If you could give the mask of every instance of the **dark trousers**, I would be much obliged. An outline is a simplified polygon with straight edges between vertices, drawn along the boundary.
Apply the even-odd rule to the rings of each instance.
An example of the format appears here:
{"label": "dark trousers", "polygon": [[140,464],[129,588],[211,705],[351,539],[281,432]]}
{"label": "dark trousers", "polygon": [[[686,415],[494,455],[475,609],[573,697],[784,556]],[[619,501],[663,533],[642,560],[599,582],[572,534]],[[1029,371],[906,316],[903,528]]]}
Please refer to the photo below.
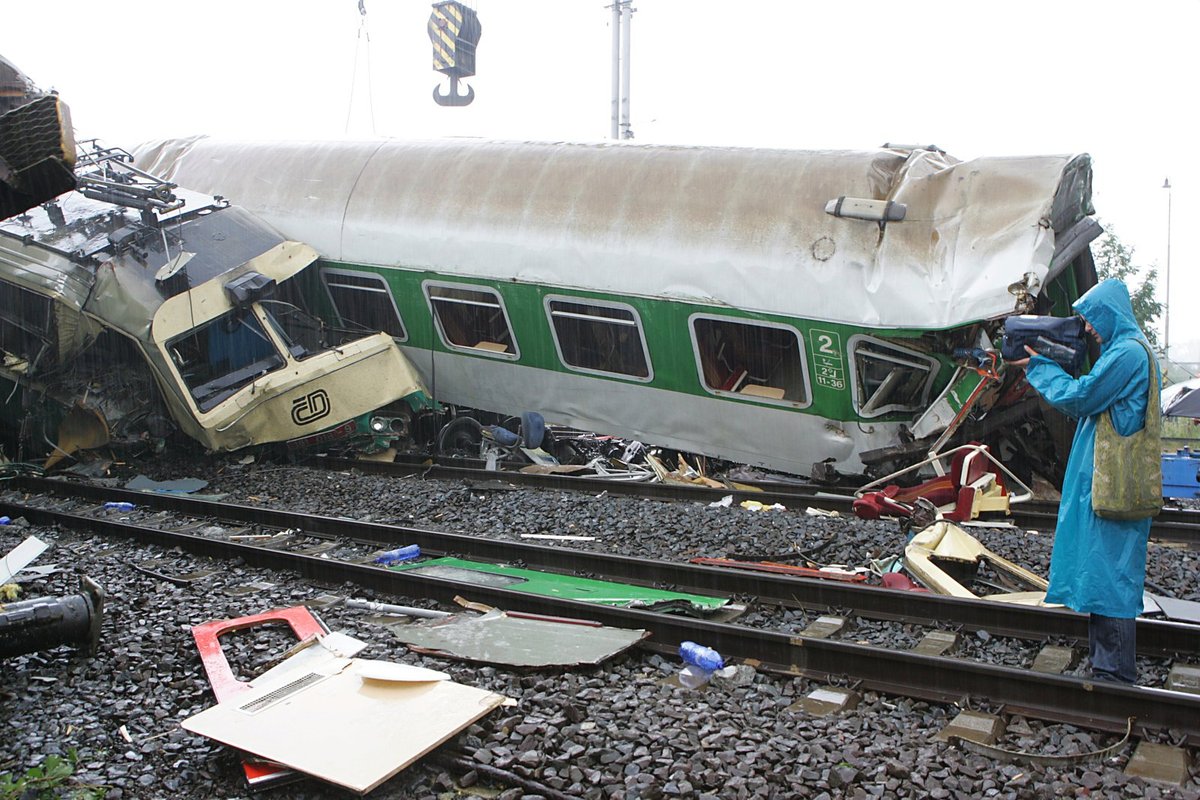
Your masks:
{"label": "dark trousers", "polygon": [[1135,656],[1136,619],[1108,617],[1092,613],[1089,617],[1089,652],[1093,679],[1128,683],[1135,683],[1137,678]]}

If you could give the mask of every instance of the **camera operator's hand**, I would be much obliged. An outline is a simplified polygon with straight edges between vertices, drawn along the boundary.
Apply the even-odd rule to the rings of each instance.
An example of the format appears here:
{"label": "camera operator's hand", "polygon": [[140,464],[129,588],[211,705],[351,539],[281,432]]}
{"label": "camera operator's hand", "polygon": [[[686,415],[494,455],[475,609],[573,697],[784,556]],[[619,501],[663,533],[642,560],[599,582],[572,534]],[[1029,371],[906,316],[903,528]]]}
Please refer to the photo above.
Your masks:
{"label": "camera operator's hand", "polygon": [[[1024,359],[1007,361],[1006,363],[1011,366],[1023,368],[1027,366],[1031,358],[1026,358]],[[1037,356],[1040,354],[1029,346],[1025,344],[1024,348],[1030,357]]]}

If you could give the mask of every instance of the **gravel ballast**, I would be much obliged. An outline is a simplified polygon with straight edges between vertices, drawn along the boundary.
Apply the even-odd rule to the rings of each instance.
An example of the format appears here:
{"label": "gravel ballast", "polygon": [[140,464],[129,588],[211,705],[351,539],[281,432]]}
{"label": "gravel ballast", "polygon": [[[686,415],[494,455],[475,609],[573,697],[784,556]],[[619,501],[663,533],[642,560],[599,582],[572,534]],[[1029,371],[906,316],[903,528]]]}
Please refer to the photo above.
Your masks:
{"label": "gravel ballast", "polygon": [[[1182,789],[1124,775],[1130,748],[1107,761],[1057,768],[997,763],[933,739],[961,708],[866,692],[855,710],[837,716],[813,717],[792,705],[817,684],[802,678],[757,673],[747,685],[712,685],[689,691],[675,682],[679,661],[636,649],[598,667],[528,672],[419,656],[408,651],[366,613],[333,605],[318,612],[329,626],[370,643],[362,657],[400,661],[446,671],[459,682],[506,694],[516,705],[498,709],[370,794],[377,798],[548,797],[618,798],[1021,797],[1075,796],[1200,798],[1196,774]],[[294,574],[227,564],[211,577],[178,587],[131,568],[152,558],[199,569],[211,562],[115,538],[17,524],[0,527],[0,552],[33,533],[52,545],[36,564],[57,564],[65,571],[23,584],[22,598],[74,594],[84,573],[103,586],[108,596],[99,653],[89,659],[66,647],[0,660],[0,772],[19,777],[51,755],[78,752],[76,771],[64,794],[90,785],[107,798],[248,798],[234,751],[181,729],[179,722],[214,703],[189,630],[198,623],[253,614],[331,593],[409,605],[430,605],[422,598],[383,596],[345,586],[319,586]],[[596,541],[564,544],[604,552],[667,559],[815,549],[826,563],[854,565],[898,552],[904,540],[894,523],[728,508],[556,491],[484,491],[460,482],[386,478],[265,463],[241,465],[233,458],[152,460],[127,467],[155,478],[200,477],[233,502],[517,540],[523,532],[596,536]],[[1003,747],[1056,755],[1091,751],[1115,743],[1120,737],[1010,717]],[[1151,544],[1147,582],[1180,599],[1200,600],[1198,553]],[[992,550],[1042,575],[1048,568],[1052,531],[972,530]],[[290,633],[261,629],[223,639],[230,663],[242,679],[254,676],[290,644]],[[1028,660],[1031,643],[999,643],[972,635],[960,656],[1001,662]],[[310,779],[263,796],[337,799],[351,794]],[[853,636],[880,646],[910,646],[915,633],[858,625]],[[1160,686],[1164,662],[1139,658],[1143,683]],[[804,627],[806,614],[791,610],[790,629]],[[261,587],[245,595],[225,591],[253,584]]]}

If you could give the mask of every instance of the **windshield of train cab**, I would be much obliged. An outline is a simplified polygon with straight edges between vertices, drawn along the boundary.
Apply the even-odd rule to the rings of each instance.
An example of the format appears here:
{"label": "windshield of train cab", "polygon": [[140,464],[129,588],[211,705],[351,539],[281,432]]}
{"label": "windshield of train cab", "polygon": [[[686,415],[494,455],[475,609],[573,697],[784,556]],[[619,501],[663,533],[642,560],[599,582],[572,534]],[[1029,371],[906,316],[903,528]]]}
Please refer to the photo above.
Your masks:
{"label": "windshield of train cab", "polygon": [[228,313],[168,342],[168,351],[194,400],[201,411],[208,411],[262,375],[284,366],[285,360],[256,317],[247,310],[239,309]]}

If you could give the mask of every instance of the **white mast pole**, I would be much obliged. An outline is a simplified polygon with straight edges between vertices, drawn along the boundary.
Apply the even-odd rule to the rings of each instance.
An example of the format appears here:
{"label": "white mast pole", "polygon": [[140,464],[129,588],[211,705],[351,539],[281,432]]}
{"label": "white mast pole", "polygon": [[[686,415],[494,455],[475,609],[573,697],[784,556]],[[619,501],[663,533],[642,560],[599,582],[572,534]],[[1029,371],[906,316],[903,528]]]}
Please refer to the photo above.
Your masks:
{"label": "white mast pole", "polygon": [[619,117],[621,74],[621,0],[613,0],[612,31],[612,66],[611,87],[612,93],[610,138],[619,139]]}
{"label": "white mast pole", "polygon": [[634,10],[631,6],[632,0],[620,0],[622,13],[621,18],[622,37],[621,48],[621,108],[620,139],[633,139],[633,134],[630,125],[630,39],[632,14]]}

